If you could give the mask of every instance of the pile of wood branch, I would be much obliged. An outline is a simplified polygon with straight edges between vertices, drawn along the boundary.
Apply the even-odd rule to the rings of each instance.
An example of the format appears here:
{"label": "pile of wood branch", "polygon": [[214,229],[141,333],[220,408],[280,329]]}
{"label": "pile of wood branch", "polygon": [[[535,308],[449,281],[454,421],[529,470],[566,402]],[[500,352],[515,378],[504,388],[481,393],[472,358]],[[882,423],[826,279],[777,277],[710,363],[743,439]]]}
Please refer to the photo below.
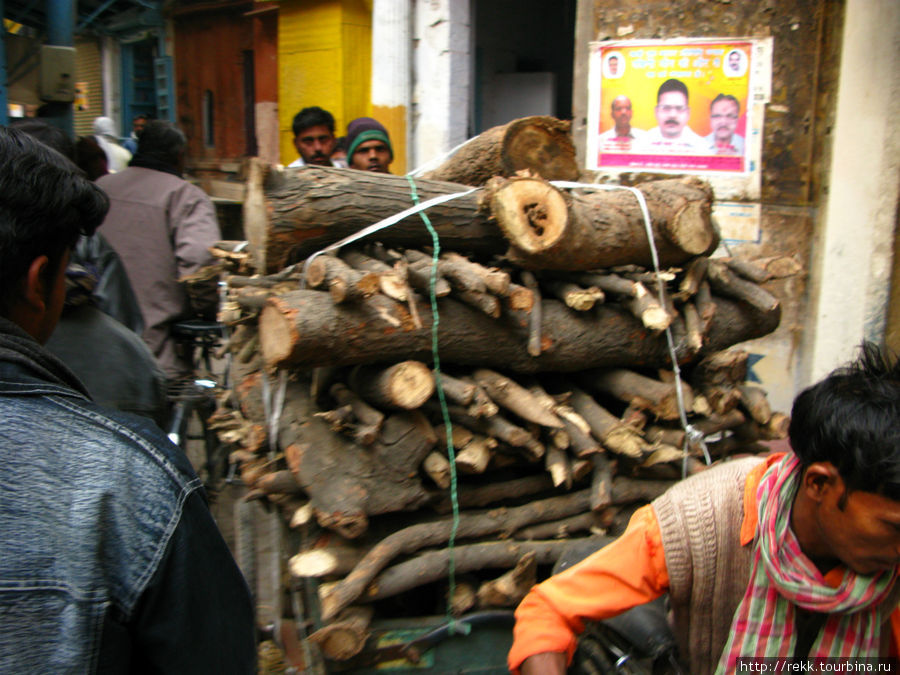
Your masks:
{"label": "pile of wood branch", "polygon": [[[631,513],[688,472],[704,470],[706,453],[714,459],[763,449],[758,442],[785,437],[788,417],[770,409],[764,391],[747,384],[747,352],[733,346],[776,329],[780,303],[760,285],[770,279],[800,272],[790,258],[752,261],[708,257],[719,240],[709,218],[711,195],[708,185],[694,179],[665,180],[638,186],[647,204],[662,271],[653,270],[641,211],[632,193],[557,189],[538,176],[492,177],[483,188],[428,211],[441,245],[438,255],[417,214],[335,254],[309,256],[327,244],[409,206],[409,183],[405,178],[309,167],[263,178],[248,187],[249,208],[251,252],[260,274],[247,274],[247,253],[219,255],[230,269],[221,319],[232,327],[228,348],[234,359],[234,390],[213,421],[253,498],[279,506],[290,526],[308,534],[289,562],[295,579],[317,579],[322,626],[310,637],[330,659],[349,659],[362,650],[373,613],[391,612],[409,615],[441,613],[447,601],[458,614],[474,607],[512,607],[566,546],[566,539],[598,531],[620,532]],[[462,185],[416,179],[419,199],[467,191]],[[445,598],[451,533],[455,530],[455,595]],[[665,330],[671,330],[681,378],[674,373]]]}

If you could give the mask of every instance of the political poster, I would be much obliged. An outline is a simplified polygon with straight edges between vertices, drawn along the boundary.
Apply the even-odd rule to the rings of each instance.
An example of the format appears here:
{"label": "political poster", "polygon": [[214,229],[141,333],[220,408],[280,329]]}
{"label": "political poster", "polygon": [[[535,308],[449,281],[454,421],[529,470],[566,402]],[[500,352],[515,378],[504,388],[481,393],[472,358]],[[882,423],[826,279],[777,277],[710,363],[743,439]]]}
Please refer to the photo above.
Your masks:
{"label": "political poster", "polygon": [[[611,41],[591,44],[587,150],[587,169],[617,171],[652,171],[746,176],[752,169],[762,121],[754,94],[759,85],[754,82],[756,51],[753,39],[704,39]],[[749,141],[751,133],[758,137],[754,148]]]}

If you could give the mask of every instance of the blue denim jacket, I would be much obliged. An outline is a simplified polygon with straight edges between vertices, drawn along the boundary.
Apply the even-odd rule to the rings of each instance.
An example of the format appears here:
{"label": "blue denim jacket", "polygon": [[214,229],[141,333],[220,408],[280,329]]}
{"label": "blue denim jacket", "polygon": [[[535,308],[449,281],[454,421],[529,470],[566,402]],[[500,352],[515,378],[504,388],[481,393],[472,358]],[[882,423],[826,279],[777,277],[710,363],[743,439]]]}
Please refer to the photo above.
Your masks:
{"label": "blue denim jacket", "polygon": [[0,614],[0,673],[128,672],[256,672],[253,610],[247,588],[208,510],[201,485],[183,454],[149,420],[95,406],[81,391],[79,382],[53,357],[11,323],[0,318]]}

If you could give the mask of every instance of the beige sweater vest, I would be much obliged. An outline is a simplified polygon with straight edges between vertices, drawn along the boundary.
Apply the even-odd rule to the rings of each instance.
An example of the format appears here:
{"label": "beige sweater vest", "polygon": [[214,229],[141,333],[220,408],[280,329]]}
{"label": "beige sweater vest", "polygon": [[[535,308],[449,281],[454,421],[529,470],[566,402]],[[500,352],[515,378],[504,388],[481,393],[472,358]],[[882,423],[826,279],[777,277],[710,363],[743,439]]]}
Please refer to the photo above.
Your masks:
{"label": "beige sweater vest", "polygon": [[[749,581],[753,543],[740,547],[740,530],[743,519],[743,497],[746,478],[751,469],[764,460],[757,456],[724,463],[680,482],[652,503],[659,523],[670,585],[669,591],[673,616],[673,631],[678,642],[680,660],[688,665],[691,675],[704,675],[715,671],[729,634],[735,610],[742,599]],[[892,610],[900,605],[900,582],[896,584],[883,602]],[[889,633],[885,632],[882,654],[888,655]],[[884,614],[885,624],[890,620],[890,612]]]}
{"label": "beige sweater vest", "polygon": [[689,665],[689,672],[698,675],[714,672],[730,631],[733,615],[747,588],[751,563],[752,545],[740,547],[740,532],[744,511],[743,497],[746,478],[751,469],[762,462],[762,458],[752,457],[724,463],[680,482],[652,503],[660,526],[663,546],[670,584],[669,591],[673,615],[673,628],[679,647],[681,660]]}

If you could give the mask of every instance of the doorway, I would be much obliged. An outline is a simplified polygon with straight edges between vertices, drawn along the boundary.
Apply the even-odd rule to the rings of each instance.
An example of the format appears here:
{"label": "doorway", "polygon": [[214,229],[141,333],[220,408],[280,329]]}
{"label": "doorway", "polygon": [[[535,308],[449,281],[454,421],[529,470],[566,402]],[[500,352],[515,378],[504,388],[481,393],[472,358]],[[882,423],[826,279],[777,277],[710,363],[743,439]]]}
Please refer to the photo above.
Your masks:
{"label": "doorway", "polygon": [[542,0],[477,0],[472,3],[475,42],[474,81],[474,107],[472,117],[475,133],[528,115],[550,115],[563,119],[571,119],[576,7],[576,0],[559,0],[553,3]]}

